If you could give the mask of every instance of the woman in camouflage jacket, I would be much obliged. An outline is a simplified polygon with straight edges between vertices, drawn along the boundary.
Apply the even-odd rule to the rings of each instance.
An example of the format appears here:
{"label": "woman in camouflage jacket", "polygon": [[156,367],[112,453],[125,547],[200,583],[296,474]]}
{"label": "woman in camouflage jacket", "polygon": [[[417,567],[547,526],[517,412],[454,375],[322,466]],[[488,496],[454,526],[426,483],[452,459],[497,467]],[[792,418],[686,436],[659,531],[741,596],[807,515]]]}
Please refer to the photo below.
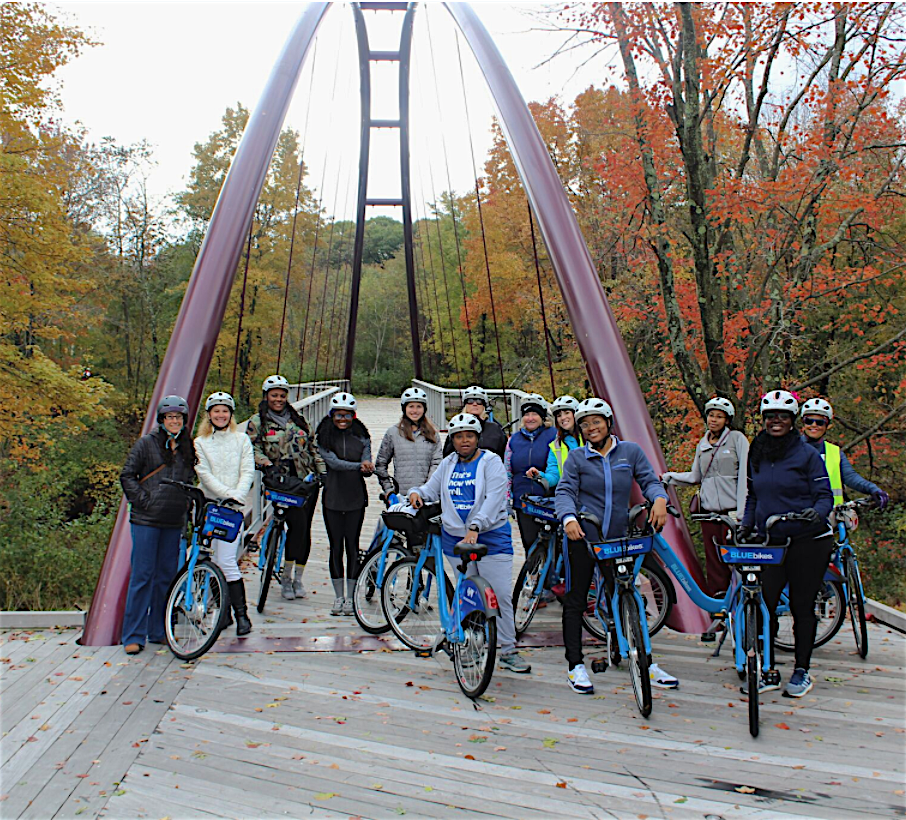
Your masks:
{"label": "woman in camouflage jacket", "polygon": [[[319,454],[314,435],[305,419],[287,402],[289,384],[282,376],[269,376],[262,385],[264,397],[259,406],[259,412],[248,421],[247,432],[253,444],[256,467],[266,473],[271,471],[280,472],[303,479],[312,472],[319,475],[326,473],[326,467]],[[304,506],[288,510],[286,518],[288,529],[284,560],[282,595],[287,600],[305,597],[302,577],[311,549],[311,524],[318,495],[316,491],[310,495]]]}

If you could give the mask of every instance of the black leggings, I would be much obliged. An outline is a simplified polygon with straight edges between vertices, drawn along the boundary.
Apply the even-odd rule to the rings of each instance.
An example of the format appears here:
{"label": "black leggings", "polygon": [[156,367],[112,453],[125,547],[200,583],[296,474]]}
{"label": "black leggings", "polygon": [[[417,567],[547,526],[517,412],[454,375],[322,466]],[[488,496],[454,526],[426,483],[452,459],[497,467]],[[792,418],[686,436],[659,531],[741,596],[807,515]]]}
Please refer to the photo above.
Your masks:
{"label": "black leggings", "polygon": [[[815,605],[817,596],[822,587],[833,548],[833,538],[831,534],[819,538],[809,537],[794,540],[787,552],[784,565],[765,567],[762,574],[763,594],[766,606],[772,614],[772,643],[778,627],[775,610],[784,586],[789,585],[789,603],[792,616],[795,647],[795,667],[808,670],[817,628]],[[772,645],[772,657],[776,658]]]}
{"label": "black leggings", "polygon": [[568,540],[565,565],[567,592],[563,599],[562,620],[562,627],[566,658],[570,669],[583,662],[582,639],[582,624],[583,614],[587,608],[588,594],[595,567],[595,563],[589,552],[587,544],[584,540],[576,541]]}
{"label": "black leggings", "polygon": [[284,557],[285,561],[305,565],[308,561],[311,549],[311,528],[318,492],[312,494],[303,506],[287,509],[286,520],[288,527]]}
{"label": "black leggings", "polygon": [[533,517],[527,514],[522,509],[516,509],[516,515],[517,523],[524,549],[527,554],[531,547],[541,531],[542,527]]}
{"label": "black leggings", "polygon": [[344,578],[343,565],[343,556],[345,551],[346,561],[346,578],[353,581],[358,575],[358,559],[359,541],[364,519],[365,507],[349,511],[340,511],[323,508],[323,515],[330,546],[329,569],[331,579],[340,579]]}

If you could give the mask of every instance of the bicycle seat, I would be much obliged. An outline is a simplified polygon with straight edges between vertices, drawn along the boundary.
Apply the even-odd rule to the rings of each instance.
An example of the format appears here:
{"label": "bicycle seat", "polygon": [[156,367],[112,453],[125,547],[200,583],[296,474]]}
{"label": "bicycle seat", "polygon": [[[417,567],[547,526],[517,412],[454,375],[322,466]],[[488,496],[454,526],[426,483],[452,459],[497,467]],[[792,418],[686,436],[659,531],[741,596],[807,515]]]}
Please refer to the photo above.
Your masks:
{"label": "bicycle seat", "polygon": [[460,557],[464,555],[472,555],[477,556],[472,560],[479,560],[487,555],[489,546],[480,544],[469,544],[462,542],[458,542],[453,549],[454,555]]}

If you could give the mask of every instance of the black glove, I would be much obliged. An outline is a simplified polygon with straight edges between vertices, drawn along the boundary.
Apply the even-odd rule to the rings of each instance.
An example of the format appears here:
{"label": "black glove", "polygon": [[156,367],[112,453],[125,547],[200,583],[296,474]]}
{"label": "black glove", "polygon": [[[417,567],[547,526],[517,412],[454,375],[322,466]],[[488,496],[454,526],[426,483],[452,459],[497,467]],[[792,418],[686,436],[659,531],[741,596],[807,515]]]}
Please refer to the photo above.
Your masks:
{"label": "black glove", "polygon": [[879,510],[883,510],[887,505],[889,501],[889,497],[888,493],[880,489],[871,495],[875,501]]}
{"label": "black glove", "polygon": [[813,508],[807,508],[801,511],[801,520],[807,523],[813,524],[817,524],[821,522],[821,515]]}
{"label": "black glove", "polygon": [[750,541],[752,534],[752,530],[749,526],[739,525],[736,529],[736,538],[737,542],[744,543]]}

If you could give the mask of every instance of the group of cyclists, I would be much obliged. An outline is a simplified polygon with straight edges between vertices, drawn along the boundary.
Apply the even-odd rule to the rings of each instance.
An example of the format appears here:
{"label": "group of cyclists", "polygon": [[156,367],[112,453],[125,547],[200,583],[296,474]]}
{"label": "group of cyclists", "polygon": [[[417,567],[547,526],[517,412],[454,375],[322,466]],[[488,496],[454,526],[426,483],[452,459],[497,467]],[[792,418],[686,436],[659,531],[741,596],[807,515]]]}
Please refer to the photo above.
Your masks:
{"label": "group of cyclists", "polygon": [[[591,513],[601,522],[601,538],[626,537],[630,492],[636,483],[649,503],[649,523],[659,531],[668,517],[667,484],[700,485],[693,507],[731,517],[738,541],[764,537],[769,516],[794,512],[804,515],[771,530],[772,537],[791,540],[785,563],[764,569],[764,597],[771,612],[787,587],[795,640],[795,667],[783,694],[800,698],[813,688],[808,669],[817,623],[814,604],[835,542],[827,518],[847,487],[872,496],[881,508],[888,503],[887,493],[857,474],[840,449],[825,439],[834,418],[832,406],[821,397],[801,402],[792,392],[774,389],[760,399],[761,429],[750,444],[734,426],[735,406],[725,397],[713,397],[705,406],[706,433],[697,446],[691,471],[657,474],[639,444],[616,437],[614,411],[605,399],[558,396],[551,404],[535,393],[522,398],[520,427],[510,436],[493,417],[488,393],[478,385],[464,389],[462,409],[448,423],[445,443],[427,414],[428,396],[418,387],[407,388],[400,397],[401,417],[385,434],[373,460],[370,433],[357,415],[357,399],[348,392],[336,393],[315,431],[289,401],[289,383],[277,374],[264,380],[260,405],[243,433],[236,428],[234,399],[224,391],[210,394],[196,438],[191,436],[187,401],[168,395],[157,407],[157,428],[134,444],[120,476],[130,507],[132,566],[121,637],[126,653],[138,654],[147,643],[164,643],[164,598],[179,561],[179,543],[186,517],[186,497],[168,481],[187,482],[196,476],[207,498],[245,501],[257,469],[263,472],[265,485],[275,480],[317,482],[329,544],[329,572],[335,595],[331,615],[352,615],[361,533],[368,496],[365,479],[375,474],[387,495],[398,489],[412,508],[440,501],[443,552],[453,568],[453,548],[460,543],[486,545],[479,572],[497,593],[500,668],[526,675],[532,667],[517,651],[512,594],[514,550],[510,519],[514,516],[526,551],[539,534],[539,523],[521,510],[520,498],[537,493],[540,479],[553,491],[556,514],[565,533],[564,584],[559,585],[568,685],[580,695],[595,692],[583,660],[582,623],[595,566],[579,516]],[[303,575],[311,553],[311,529],[318,491],[307,493],[305,505],[287,511],[288,530],[281,593],[286,600],[306,597]],[[240,637],[252,631],[235,544],[213,540],[213,554],[227,581],[230,606]],[[708,584],[713,595],[730,584],[729,568],[718,559],[718,547],[731,536],[724,525],[703,526]],[[652,663],[652,685],[677,687],[677,679]],[[780,688],[779,676],[773,671],[761,680],[760,692]]]}

